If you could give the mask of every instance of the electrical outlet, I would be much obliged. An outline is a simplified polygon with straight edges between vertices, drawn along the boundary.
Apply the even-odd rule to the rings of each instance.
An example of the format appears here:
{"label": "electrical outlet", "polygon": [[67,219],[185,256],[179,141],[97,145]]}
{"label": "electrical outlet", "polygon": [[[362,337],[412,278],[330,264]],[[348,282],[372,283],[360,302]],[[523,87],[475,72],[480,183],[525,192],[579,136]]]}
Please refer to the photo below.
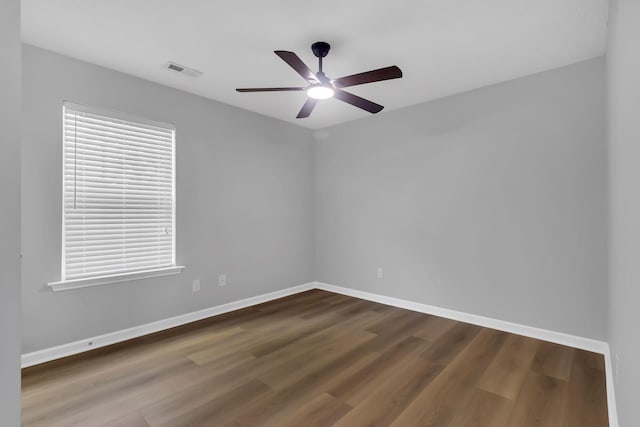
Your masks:
{"label": "electrical outlet", "polygon": [[192,292],[196,292],[200,291],[201,286],[200,281],[199,279],[196,279],[192,281]]}
{"label": "electrical outlet", "polygon": [[380,279],[384,278],[384,272],[383,268],[378,268],[377,271],[377,278]]}
{"label": "electrical outlet", "polygon": [[218,282],[219,286],[226,286],[227,282],[226,274],[221,274],[220,276],[219,274]]}

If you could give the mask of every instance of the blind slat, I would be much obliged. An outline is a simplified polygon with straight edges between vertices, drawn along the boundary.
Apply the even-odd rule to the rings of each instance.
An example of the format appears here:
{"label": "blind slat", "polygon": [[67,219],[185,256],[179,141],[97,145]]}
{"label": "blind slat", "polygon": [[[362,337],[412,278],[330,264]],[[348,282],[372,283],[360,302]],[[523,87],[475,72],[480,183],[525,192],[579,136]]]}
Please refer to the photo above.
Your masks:
{"label": "blind slat", "polygon": [[[135,154],[143,156],[147,155],[152,156],[157,156],[171,158],[171,146],[166,147],[156,146],[152,148],[147,146],[147,144],[140,144],[132,145],[130,141],[115,138],[105,139],[96,134],[92,134],[81,132],[66,135],[64,149],[69,150],[83,149],[86,150],[98,150],[101,152],[115,152],[119,154]],[[99,148],[94,145],[96,141],[100,142]]]}
{"label": "blind slat", "polygon": [[70,118],[77,117],[77,120],[90,123],[94,123],[98,125],[102,124],[106,124],[110,127],[116,129],[124,129],[132,132],[145,133],[143,132],[152,133],[158,132],[163,133],[172,133],[173,129],[169,126],[165,127],[155,126],[151,126],[140,122],[130,123],[129,121],[85,112],[82,112],[77,109],[67,108],[65,118]]}
{"label": "blind slat", "polygon": [[115,274],[134,272],[173,266],[173,262],[166,261],[165,263],[145,262],[128,265],[119,265],[115,267],[107,268],[102,266],[98,267],[92,267],[84,269],[70,269],[70,274],[74,279],[85,278],[89,278]]}
{"label": "blind slat", "polygon": [[[73,248],[68,248],[68,253],[77,253],[82,252],[84,256],[88,257],[104,255],[114,253],[120,253],[122,246],[121,244],[114,244],[112,245],[86,246]],[[141,253],[143,252],[148,253],[147,245],[136,247],[129,245],[130,253]],[[171,246],[169,242],[165,244],[160,244],[156,245],[154,250],[159,251],[171,251]]]}
{"label": "blind slat", "polygon": [[81,167],[88,169],[101,168],[107,166],[118,168],[129,168],[133,166],[139,166],[147,168],[162,169],[169,167],[172,161],[156,156],[148,156],[150,157],[132,155],[128,156],[123,155],[118,157],[110,156],[97,152],[85,152],[80,148],[77,150],[70,150],[69,156],[73,163],[74,167],[78,168],[77,159],[82,161]]}
{"label": "blind slat", "polygon": [[[130,172],[132,177],[137,176],[148,176],[152,174],[156,174],[167,179],[172,179],[168,172],[163,171],[164,167],[160,170],[157,166],[152,166],[147,163],[145,164],[140,163],[118,164],[108,164],[94,161],[87,159],[77,159],[83,162],[84,170],[77,166],[76,162],[69,160],[70,161],[65,160],[64,167],[68,169],[71,168],[69,172],[70,173],[78,177],[82,176],[82,173],[92,174],[103,173],[108,174],[110,173],[115,175],[122,174],[126,170],[128,177]],[[135,166],[136,170],[132,170]],[[126,177],[122,176],[123,180]]]}
{"label": "blind slat", "polygon": [[[82,238],[68,239],[65,243],[66,248],[73,248],[92,247],[93,244],[96,247],[106,245],[116,244],[121,244],[121,235],[108,237]],[[159,241],[159,236],[140,235],[142,236],[127,236],[127,243],[142,243],[147,244],[154,243]],[[167,238],[165,242],[171,242],[171,239]]]}
{"label": "blind slat", "polygon": [[129,254],[125,257],[123,253],[113,254],[106,254],[99,256],[95,256],[87,258],[83,257],[75,261],[68,262],[67,267],[72,269],[75,268],[83,268],[103,266],[111,266],[114,264],[114,260],[120,260],[121,263],[133,264],[134,263],[152,261],[153,259],[166,258],[171,254],[171,250],[162,252],[164,251]]}
{"label": "blind slat", "polygon": [[166,146],[170,148],[171,144],[171,137],[151,134],[137,134],[121,130],[117,130],[103,126],[95,126],[81,121],[75,122],[71,119],[66,121],[64,126],[69,136],[76,136],[82,134],[93,135],[98,136],[102,139],[107,140],[129,140],[144,144],[150,147],[156,146],[161,147]]}

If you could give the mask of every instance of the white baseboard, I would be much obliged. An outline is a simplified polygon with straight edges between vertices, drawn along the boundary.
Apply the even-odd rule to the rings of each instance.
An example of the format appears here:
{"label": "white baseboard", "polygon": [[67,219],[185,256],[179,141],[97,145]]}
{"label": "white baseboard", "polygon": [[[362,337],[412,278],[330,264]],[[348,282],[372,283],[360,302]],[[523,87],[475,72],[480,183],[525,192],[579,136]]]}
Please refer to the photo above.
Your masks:
{"label": "white baseboard", "polygon": [[91,350],[120,342],[152,333],[157,332],[214,316],[266,302],[313,289],[316,285],[312,282],[305,284],[252,297],[165,319],[77,341],[21,355],[21,362],[22,368],[28,367]]}
{"label": "white baseboard", "polygon": [[438,316],[529,337],[603,354],[605,358],[606,380],[610,427],[618,427],[613,380],[612,362],[608,343],[583,337],[543,329],[424,304],[328,284],[319,282],[311,282],[305,284],[213,307],[134,327],[22,355],[22,367],[24,368],[87,351],[207,318],[310,290],[315,288],[414,311]]}
{"label": "white baseboard", "polygon": [[618,427],[618,423],[613,380],[613,373],[609,345],[605,342],[559,332],[539,328],[462,312],[377,294],[341,287],[320,282],[315,282],[315,288],[396,307],[446,318],[472,324],[520,335],[603,354],[605,359],[607,397],[609,414],[609,421],[610,427]]}
{"label": "white baseboard", "polygon": [[605,360],[606,380],[607,398],[609,419],[609,423],[610,427],[619,427],[616,402],[615,396],[614,377],[614,373],[611,354],[609,345],[608,344],[605,354],[604,352]]}

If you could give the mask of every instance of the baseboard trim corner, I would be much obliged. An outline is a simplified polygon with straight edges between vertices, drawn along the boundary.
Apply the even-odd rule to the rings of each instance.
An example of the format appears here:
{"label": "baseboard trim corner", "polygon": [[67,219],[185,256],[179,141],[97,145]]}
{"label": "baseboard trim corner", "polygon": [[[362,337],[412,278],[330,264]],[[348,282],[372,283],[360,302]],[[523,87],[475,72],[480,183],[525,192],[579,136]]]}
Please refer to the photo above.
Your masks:
{"label": "baseboard trim corner", "polygon": [[183,325],[207,318],[281,298],[310,290],[315,288],[315,282],[310,282],[305,284],[231,302],[153,322],[69,343],[24,354],[21,358],[21,367],[25,368],[110,345],[120,342]]}
{"label": "baseboard trim corner", "polygon": [[614,378],[614,373],[610,347],[607,343],[606,353],[604,353],[605,361],[605,369],[607,397],[607,402],[610,427],[619,427],[615,395]]}

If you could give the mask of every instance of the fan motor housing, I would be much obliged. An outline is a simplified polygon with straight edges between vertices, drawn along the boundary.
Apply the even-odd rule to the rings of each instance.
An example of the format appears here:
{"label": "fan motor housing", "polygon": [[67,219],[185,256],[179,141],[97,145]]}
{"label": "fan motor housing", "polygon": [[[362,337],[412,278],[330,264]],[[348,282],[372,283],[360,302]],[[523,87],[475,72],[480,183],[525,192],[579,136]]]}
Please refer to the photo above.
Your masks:
{"label": "fan motor housing", "polygon": [[322,58],[327,56],[330,50],[330,44],[325,42],[320,41],[312,44],[311,49],[315,56],[319,58]]}

